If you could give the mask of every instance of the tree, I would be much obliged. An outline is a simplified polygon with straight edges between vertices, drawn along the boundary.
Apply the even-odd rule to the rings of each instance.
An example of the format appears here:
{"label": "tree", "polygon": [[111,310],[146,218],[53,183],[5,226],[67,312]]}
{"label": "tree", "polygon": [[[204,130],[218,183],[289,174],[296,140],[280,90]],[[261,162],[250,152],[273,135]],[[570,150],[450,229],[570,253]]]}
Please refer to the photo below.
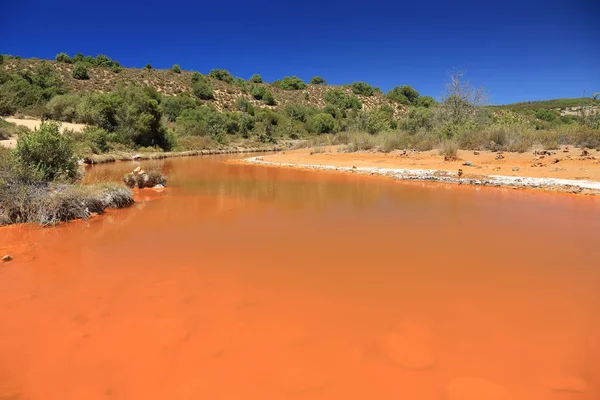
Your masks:
{"label": "tree", "polygon": [[286,76],[281,80],[277,82],[277,86],[282,89],[285,90],[301,90],[306,88],[307,86],[308,85],[299,78],[295,76],[290,77]]}
{"label": "tree", "polygon": [[234,79],[230,72],[224,69],[214,69],[209,72],[209,76],[215,79],[223,81],[228,83],[232,83]]}
{"label": "tree", "polygon": [[376,89],[367,83],[363,82],[354,82],[351,86],[352,92],[355,94],[367,96],[372,96]]}
{"label": "tree", "polygon": [[441,110],[443,119],[447,120],[454,124],[460,124],[465,122],[470,119],[474,119],[477,110],[484,105],[486,98],[483,87],[475,88],[470,85],[468,81],[463,80],[464,73],[460,70],[449,72],[450,81],[446,85],[446,92],[442,101],[442,106]]}
{"label": "tree", "polygon": [[255,74],[250,78],[250,82],[255,83],[263,83],[263,79],[262,79],[261,75]]}
{"label": "tree", "polygon": [[195,96],[196,96],[200,99],[205,100],[211,100],[214,98],[212,86],[203,76],[202,79],[195,82],[192,86],[192,90]]}
{"label": "tree", "polygon": [[181,69],[180,69],[179,65],[176,64],[172,66],[171,71],[175,73],[179,74],[181,73]]}
{"label": "tree", "polygon": [[184,110],[189,109],[196,107],[196,101],[192,98],[186,95],[179,95],[173,96],[165,97],[161,103],[162,108],[163,112],[167,117],[170,122],[174,122],[177,118]]}
{"label": "tree", "polygon": [[420,95],[415,89],[408,85],[397,87],[399,86],[395,86],[392,90],[388,91],[387,96],[390,100],[397,102],[401,104],[413,104],[416,102]]}
{"label": "tree", "polygon": [[436,104],[436,100],[429,96],[419,96],[414,103],[415,106],[419,107],[430,108],[435,106]]}
{"label": "tree", "polygon": [[77,63],[72,71],[72,75],[74,79],[81,80],[88,80],[89,78],[88,70],[86,66],[82,63]]}
{"label": "tree", "polygon": [[327,113],[318,113],[309,118],[308,123],[308,127],[309,131],[319,134],[326,133],[332,133],[335,128],[335,120],[331,114]]}
{"label": "tree", "polygon": [[273,106],[276,105],[276,101],[274,97],[270,91],[266,91],[262,97],[262,99],[264,104]]}
{"label": "tree", "polygon": [[55,58],[56,61],[58,62],[69,63],[69,64],[73,62],[73,60],[66,53],[62,52],[58,54],[57,54]]}
{"label": "tree", "polygon": [[77,162],[74,152],[73,141],[66,135],[62,135],[59,130],[60,126],[58,123],[48,122],[43,122],[38,130],[32,132],[19,137],[16,149],[16,155],[19,162],[28,167],[34,168],[42,174],[44,179],[48,181],[54,180],[60,177],[73,180],[77,177]]}
{"label": "tree", "polygon": [[324,84],[326,83],[325,79],[319,76],[313,76],[315,77],[311,78],[310,83],[313,84],[317,85]]}
{"label": "tree", "polygon": [[148,70],[150,70],[154,68],[150,65],[152,64],[147,63],[149,64],[146,64],[144,68]]}

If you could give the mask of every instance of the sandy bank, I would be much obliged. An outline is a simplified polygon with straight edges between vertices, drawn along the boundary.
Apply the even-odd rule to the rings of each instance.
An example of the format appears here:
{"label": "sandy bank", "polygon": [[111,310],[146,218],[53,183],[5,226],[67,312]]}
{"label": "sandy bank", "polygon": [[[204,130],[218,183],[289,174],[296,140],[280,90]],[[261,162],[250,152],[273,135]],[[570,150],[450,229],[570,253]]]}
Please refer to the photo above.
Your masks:
{"label": "sandy bank", "polygon": [[[29,118],[4,117],[7,122],[13,123],[19,126],[24,126],[32,130],[38,129],[41,123],[41,119]],[[68,130],[72,130],[76,132],[80,132],[87,126],[84,124],[72,123],[64,122],[60,122],[61,126],[61,131]]]}
{"label": "sandy bank", "polygon": [[434,150],[426,152],[412,152],[396,151],[388,154],[373,152],[342,153],[340,147],[333,146],[319,149],[316,153],[314,148],[296,150],[242,160],[240,162],[273,166],[357,173],[387,176],[397,179],[435,181],[451,183],[522,188],[533,188],[554,191],[600,195],[600,152],[595,150],[572,149],[566,147],[543,154],[538,152],[506,153],[459,151],[457,160],[447,161]]}

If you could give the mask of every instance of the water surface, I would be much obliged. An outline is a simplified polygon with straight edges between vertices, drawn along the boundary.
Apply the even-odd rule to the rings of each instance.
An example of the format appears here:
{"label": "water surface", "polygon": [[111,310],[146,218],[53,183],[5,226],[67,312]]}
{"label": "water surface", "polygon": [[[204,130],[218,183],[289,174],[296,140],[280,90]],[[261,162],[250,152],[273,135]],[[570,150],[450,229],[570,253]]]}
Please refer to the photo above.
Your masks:
{"label": "water surface", "polygon": [[[15,260],[0,266],[0,399],[68,400],[73,399],[412,399],[416,400],[573,399],[600,399],[600,201],[590,198],[520,191],[399,182],[382,178],[227,164],[224,157],[167,159],[155,162],[171,178],[165,191],[142,190],[134,208],[109,212],[105,216],[46,229],[25,226],[0,228],[0,253],[10,253]],[[88,169],[87,181],[116,179],[136,165],[121,163]]]}

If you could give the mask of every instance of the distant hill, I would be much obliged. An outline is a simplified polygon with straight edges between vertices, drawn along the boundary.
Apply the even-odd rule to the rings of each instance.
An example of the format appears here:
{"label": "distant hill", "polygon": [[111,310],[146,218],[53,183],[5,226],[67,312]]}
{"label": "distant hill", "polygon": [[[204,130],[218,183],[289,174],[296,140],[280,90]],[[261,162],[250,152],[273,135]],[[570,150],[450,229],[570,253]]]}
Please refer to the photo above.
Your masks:
{"label": "distant hill", "polygon": [[543,109],[559,109],[563,110],[569,108],[579,108],[585,106],[593,105],[593,98],[559,98],[561,99],[541,100],[537,101],[521,102],[497,106],[493,106],[495,107],[509,109],[515,111],[519,111]]}
{"label": "distant hill", "polygon": [[[193,71],[182,71],[177,73],[169,69],[127,68],[119,68],[119,73],[107,67],[88,66],[89,79],[81,80],[73,78],[72,72],[76,64],[60,62],[52,60],[45,60],[60,73],[65,83],[72,92],[94,92],[107,93],[112,91],[120,85],[136,85],[152,87],[162,94],[168,96],[191,92]],[[219,111],[233,110],[236,100],[240,98],[247,98],[255,107],[278,109],[290,103],[322,108],[326,104],[323,96],[325,92],[332,88],[340,88],[349,94],[353,92],[346,86],[335,86],[323,84],[307,84],[307,88],[300,90],[284,90],[271,83],[253,83],[245,81],[248,86],[266,86],[275,98],[276,106],[265,105],[262,101],[254,99],[246,88],[246,94],[239,85],[233,84],[204,75],[210,82],[214,90],[214,99],[201,101],[212,105]],[[406,107],[390,100],[379,91],[370,96],[356,95],[363,104],[363,109],[368,110],[378,108],[384,105],[389,105],[395,110],[395,114],[401,114]],[[14,72],[26,69],[32,70],[44,60],[36,59],[19,59],[5,59],[0,68],[7,72]]]}

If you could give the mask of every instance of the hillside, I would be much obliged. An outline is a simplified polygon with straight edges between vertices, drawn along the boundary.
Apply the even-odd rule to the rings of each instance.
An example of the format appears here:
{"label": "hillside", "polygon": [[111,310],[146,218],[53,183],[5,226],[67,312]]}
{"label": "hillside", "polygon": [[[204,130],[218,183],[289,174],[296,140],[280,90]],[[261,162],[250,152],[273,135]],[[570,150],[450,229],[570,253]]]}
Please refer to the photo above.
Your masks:
{"label": "hillside", "polygon": [[584,106],[588,106],[594,103],[593,98],[560,98],[558,99],[543,100],[524,102],[520,102],[497,106],[499,108],[503,108],[515,111],[520,111],[544,109],[564,110],[570,108],[578,109]]}
{"label": "hillside", "polygon": [[[135,85],[152,87],[165,96],[172,96],[184,93],[191,93],[193,71],[183,71],[179,73],[163,69],[131,68],[124,68],[117,73],[106,67],[88,66],[89,79],[80,80],[74,79],[72,74],[75,64],[59,62],[51,60],[27,59],[6,59],[0,69],[10,73],[26,70],[32,71],[43,62],[50,64],[61,75],[64,82],[71,92],[80,93],[87,93],[91,92],[106,93],[113,91],[120,85]],[[304,90],[284,90],[272,84],[266,83],[252,83],[246,81],[248,86],[264,86],[270,90],[275,99],[276,106],[265,105],[262,101],[253,98],[248,91],[244,92],[240,86],[206,76],[213,88],[214,100],[204,100],[200,102],[212,104],[218,111],[226,111],[233,110],[236,99],[245,98],[256,107],[274,109],[280,109],[289,104],[299,104],[319,108],[324,107],[326,103],[323,97],[324,93],[333,88],[339,88],[348,94],[352,94],[351,88],[344,86],[340,86],[308,84]],[[356,95],[363,104],[363,110],[371,110],[386,105],[393,107],[396,118],[402,113],[404,106],[390,100],[380,92],[376,92],[371,96]]]}

